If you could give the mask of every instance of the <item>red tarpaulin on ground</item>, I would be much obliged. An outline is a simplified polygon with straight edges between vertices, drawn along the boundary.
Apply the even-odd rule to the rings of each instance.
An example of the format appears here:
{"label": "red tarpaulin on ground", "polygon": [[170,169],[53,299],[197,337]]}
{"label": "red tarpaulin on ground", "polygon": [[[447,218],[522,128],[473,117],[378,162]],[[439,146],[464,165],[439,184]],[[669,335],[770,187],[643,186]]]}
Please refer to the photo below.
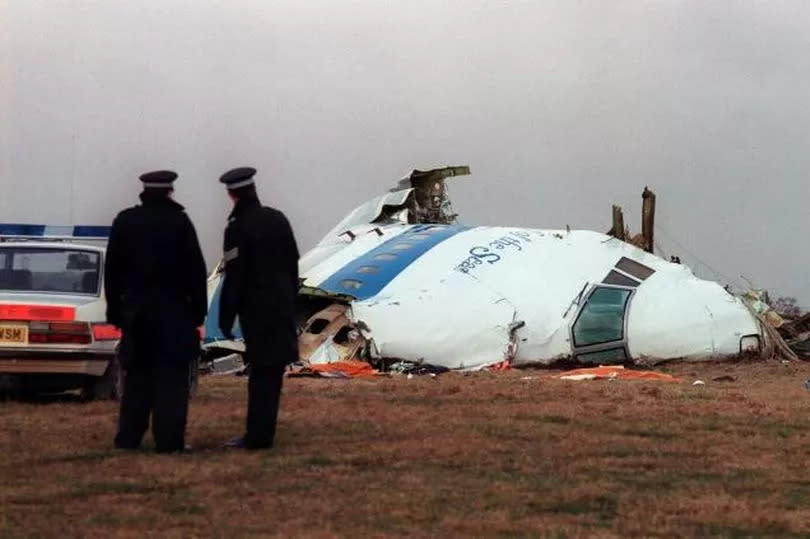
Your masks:
{"label": "red tarpaulin on ground", "polygon": [[342,360],[329,363],[319,364],[312,364],[299,370],[289,372],[289,376],[316,376],[346,378],[365,377],[373,377],[379,374],[371,365],[363,361],[347,360]]}

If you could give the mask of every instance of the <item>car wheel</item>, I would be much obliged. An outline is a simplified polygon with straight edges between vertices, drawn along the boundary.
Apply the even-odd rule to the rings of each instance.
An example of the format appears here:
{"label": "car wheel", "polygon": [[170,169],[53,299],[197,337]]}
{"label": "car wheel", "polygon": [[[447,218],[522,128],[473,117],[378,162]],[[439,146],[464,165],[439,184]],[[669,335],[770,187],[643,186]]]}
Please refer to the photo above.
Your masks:
{"label": "car wheel", "polygon": [[81,392],[86,400],[119,400],[123,394],[124,382],[124,373],[119,359],[116,354],[109,362],[104,374],[100,377],[91,377]]}

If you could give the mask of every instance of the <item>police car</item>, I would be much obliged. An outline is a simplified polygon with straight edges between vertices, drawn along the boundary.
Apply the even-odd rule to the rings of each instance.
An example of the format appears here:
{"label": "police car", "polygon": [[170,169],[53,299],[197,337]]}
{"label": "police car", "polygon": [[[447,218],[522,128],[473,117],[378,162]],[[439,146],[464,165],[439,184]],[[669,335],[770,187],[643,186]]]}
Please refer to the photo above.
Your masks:
{"label": "police car", "polygon": [[122,393],[122,371],[116,355],[120,334],[118,329],[105,322],[106,308],[103,283],[104,255],[110,227],[94,226],[54,227],[39,225],[18,225],[0,224],[0,385],[16,389],[26,394],[80,389],[84,397],[90,399],[115,399]]}

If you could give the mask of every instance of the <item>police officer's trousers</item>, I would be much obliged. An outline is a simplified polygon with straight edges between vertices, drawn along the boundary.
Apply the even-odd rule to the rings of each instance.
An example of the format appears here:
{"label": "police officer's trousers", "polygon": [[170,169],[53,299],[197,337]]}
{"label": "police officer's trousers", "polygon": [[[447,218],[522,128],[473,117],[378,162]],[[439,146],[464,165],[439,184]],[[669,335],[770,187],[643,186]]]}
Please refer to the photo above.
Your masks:
{"label": "police officer's trousers", "polygon": [[139,446],[149,425],[150,413],[155,447],[158,452],[175,452],[184,450],[184,438],[186,426],[190,384],[190,362],[184,358],[168,357],[166,351],[157,346],[150,345],[150,335],[139,334],[136,330],[132,336],[135,340],[134,347],[135,357],[125,359],[124,393],[121,398],[118,430],[115,440],[115,447],[125,449],[133,449]]}
{"label": "police officer's trousers", "polygon": [[[260,362],[251,363],[248,384],[248,404],[245,441],[246,448],[259,449],[273,447],[274,441],[285,367],[283,363],[276,363],[268,364]],[[246,346],[248,357],[250,354],[250,344]]]}

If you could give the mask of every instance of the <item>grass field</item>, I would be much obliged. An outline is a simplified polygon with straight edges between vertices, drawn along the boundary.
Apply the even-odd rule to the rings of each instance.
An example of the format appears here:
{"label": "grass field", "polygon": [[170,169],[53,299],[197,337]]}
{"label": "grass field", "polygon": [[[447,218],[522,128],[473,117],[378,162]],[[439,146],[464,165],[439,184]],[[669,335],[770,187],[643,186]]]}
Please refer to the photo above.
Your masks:
{"label": "grass field", "polygon": [[[67,399],[36,403],[0,402],[0,537],[119,537],[363,536],[530,535],[555,537],[652,535],[707,536],[806,536],[810,531],[810,394],[802,384],[810,375],[809,364],[769,362],[704,365],[680,364],[661,369],[685,378],[682,384],[615,381],[568,382],[543,379],[548,371],[513,371],[498,373],[448,374],[435,378],[351,380],[288,379],[283,399],[277,449],[259,454],[221,450],[221,442],[242,430],[246,380],[234,377],[205,377],[191,409],[188,440],[196,450],[191,456],[158,456],[150,452],[124,453],[110,449],[117,409],[113,403],[83,403]],[[734,381],[711,381],[728,374]],[[699,377],[706,386],[691,385]]]}

